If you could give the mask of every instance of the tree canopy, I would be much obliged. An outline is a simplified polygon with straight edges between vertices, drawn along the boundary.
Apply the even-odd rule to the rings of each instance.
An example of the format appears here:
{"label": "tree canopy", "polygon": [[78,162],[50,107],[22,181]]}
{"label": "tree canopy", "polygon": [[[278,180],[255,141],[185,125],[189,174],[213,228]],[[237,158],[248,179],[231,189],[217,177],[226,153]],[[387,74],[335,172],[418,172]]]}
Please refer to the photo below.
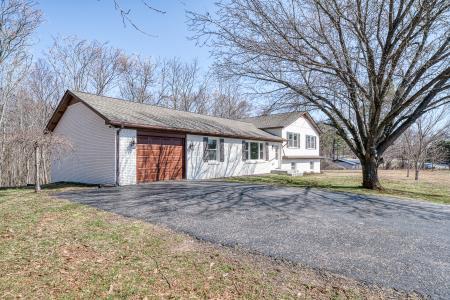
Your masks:
{"label": "tree canopy", "polygon": [[311,106],[321,111],[362,163],[363,175],[363,186],[370,188],[380,188],[377,173],[377,169],[387,148],[422,115],[433,109],[449,103],[450,53],[450,2],[439,0],[372,0],[368,1],[326,0],[232,0],[219,2],[215,14],[190,14],[191,26],[197,40],[212,47],[217,66],[222,75],[244,78],[282,96],[274,104],[295,107]]}

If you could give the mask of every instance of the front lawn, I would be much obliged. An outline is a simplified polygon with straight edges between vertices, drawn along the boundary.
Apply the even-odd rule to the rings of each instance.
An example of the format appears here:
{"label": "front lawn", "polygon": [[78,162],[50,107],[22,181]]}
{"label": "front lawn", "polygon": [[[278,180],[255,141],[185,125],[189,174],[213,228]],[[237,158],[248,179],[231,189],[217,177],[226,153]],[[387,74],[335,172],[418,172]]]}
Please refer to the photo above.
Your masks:
{"label": "front lawn", "polygon": [[331,190],[367,194],[391,196],[416,199],[446,204],[450,204],[450,171],[420,171],[420,181],[415,181],[411,172],[410,178],[406,177],[406,171],[402,170],[380,170],[379,172],[382,185],[385,189],[384,191],[374,191],[365,189],[361,187],[361,171],[325,171],[321,174],[312,174],[296,177],[281,175],[253,176],[245,177],[237,177],[228,179],[232,181],[262,183],[293,186],[300,187],[312,187],[323,188]]}
{"label": "front lawn", "polygon": [[246,298],[254,299],[271,298],[331,299],[391,298],[407,298],[406,294],[400,292],[367,285],[325,272],[321,272],[298,265],[276,261],[260,255],[250,254],[242,250],[212,245],[157,226],[52,197],[45,191],[37,195],[28,189],[0,189],[0,298],[140,298],[213,298],[217,299]]}

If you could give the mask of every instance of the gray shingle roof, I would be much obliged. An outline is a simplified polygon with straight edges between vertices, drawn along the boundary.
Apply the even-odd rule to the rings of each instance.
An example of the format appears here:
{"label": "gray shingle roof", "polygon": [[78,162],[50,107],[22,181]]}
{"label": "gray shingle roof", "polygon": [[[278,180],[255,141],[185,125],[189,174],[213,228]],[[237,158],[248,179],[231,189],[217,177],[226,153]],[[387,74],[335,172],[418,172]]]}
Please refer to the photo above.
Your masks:
{"label": "gray shingle roof", "polygon": [[[121,99],[107,97],[76,91],[67,91],[58,109],[68,96],[73,96],[84,103],[105,119],[106,123],[118,126],[167,130],[179,131],[189,133],[194,133],[217,136],[235,137],[239,138],[281,141],[280,137],[275,136],[260,129],[251,123],[193,113],[144,104],[137,103]],[[53,130],[59,120],[52,117],[47,126],[47,130]]]}
{"label": "gray shingle roof", "polygon": [[240,119],[240,121],[249,122],[253,124],[259,128],[273,128],[284,127],[290,125],[300,117],[306,113],[302,112],[289,112],[287,113],[283,113],[267,115],[260,116]]}
{"label": "gray shingle roof", "polygon": [[317,124],[309,114],[308,112],[286,112],[288,113],[283,113],[267,115],[246,118],[240,119],[240,121],[247,122],[254,124],[258,128],[262,129],[275,128],[280,128],[285,127],[295,122],[298,118],[303,117],[309,121],[312,126],[316,129],[318,133],[321,133],[321,130]]}

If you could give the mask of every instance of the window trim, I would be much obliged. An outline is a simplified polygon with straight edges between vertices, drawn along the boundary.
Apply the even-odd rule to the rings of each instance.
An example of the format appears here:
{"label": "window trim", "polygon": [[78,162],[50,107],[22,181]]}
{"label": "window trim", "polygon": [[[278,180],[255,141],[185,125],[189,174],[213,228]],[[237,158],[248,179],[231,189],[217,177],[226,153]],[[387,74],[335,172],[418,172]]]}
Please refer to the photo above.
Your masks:
{"label": "window trim", "polygon": [[[317,136],[311,135],[305,135],[305,149],[312,150],[316,150],[317,148]],[[314,141],[314,147],[311,147],[311,141]]]}
{"label": "window trim", "polygon": [[[245,161],[255,162],[256,161],[260,161],[264,160],[264,142],[254,141],[245,141],[246,147],[247,158]],[[254,144],[258,144],[258,149],[257,154],[258,152],[258,158],[255,158],[257,159],[251,157],[251,146],[252,142]]]}
{"label": "window trim", "polygon": [[[300,149],[300,145],[301,135],[300,133],[292,132],[287,132],[287,148],[292,149]],[[292,140],[289,138],[290,135],[292,135]],[[294,144],[295,140],[297,143],[297,145]],[[295,138],[295,137],[297,137],[296,141]],[[292,141],[292,146],[290,143],[291,143],[291,142]]]}
{"label": "window trim", "polygon": [[[207,155],[208,161],[213,162],[217,162],[219,161],[218,156],[219,158],[219,139],[217,138],[208,138],[207,149]],[[214,141],[212,140],[216,141],[216,148],[214,149],[210,149],[209,144],[210,141]],[[209,151],[215,151],[215,159],[210,159],[209,153],[211,152]]]}

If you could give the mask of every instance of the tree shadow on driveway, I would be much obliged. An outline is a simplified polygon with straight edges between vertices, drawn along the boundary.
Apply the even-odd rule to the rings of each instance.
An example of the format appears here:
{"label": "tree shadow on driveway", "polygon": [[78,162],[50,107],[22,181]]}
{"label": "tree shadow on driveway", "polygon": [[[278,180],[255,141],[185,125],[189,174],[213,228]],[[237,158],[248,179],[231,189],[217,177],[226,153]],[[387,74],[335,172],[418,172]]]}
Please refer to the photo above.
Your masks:
{"label": "tree shadow on driveway", "polygon": [[373,217],[404,217],[428,220],[450,220],[450,210],[449,206],[429,204],[412,200],[403,200],[374,196],[359,195],[345,192],[331,192],[314,188],[284,188],[268,185],[231,183],[212,181],[203,181],[201,182],[169,182],[146,184],[134,186],[103,188],[93,190],[73,191],[58,193],[57,196],[107,210],[112,210],[124,213],[128,210],[137,210],[150,211],[154,214],[161,214],[171,211],[178,211],[189,210],[206,217],[218,214],[234,212],[244,213],[254,211],[275,212],[289,218],[305,210],[337,210],[342,214],[351,214],[356,217],[362,218]]}
{"label": "tree shadow on driveway", "polygon": [[333,192],[312,188],[300,188],[212,181],[178,181],[131,186],[81,190],[59,193],[57,196],[130,217],[161,224],[204,240],[231,246],[236,245],[268,255],[302,263],[315,268],[324,269],[357,279],[399,289],[412,290],[439,298],[450,298],[450,263],[450,207],[411,200],[403,200],[374,196],[360,195],[343,192]]}

